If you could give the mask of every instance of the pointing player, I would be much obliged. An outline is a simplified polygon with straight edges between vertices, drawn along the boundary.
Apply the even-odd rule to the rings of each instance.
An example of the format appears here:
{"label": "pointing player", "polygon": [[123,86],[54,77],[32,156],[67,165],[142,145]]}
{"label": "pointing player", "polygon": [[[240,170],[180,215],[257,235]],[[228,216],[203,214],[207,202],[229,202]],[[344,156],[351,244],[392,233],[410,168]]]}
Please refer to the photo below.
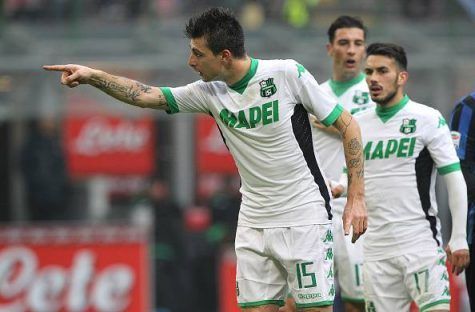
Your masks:
{"label": "pointing player", "polygon": [[333,266],[332,233],[330,199],[313,147],[308,113],[312,113],[326,126],[332,125],[341,133],[349,172],[349,194],[343,217],[345,233],[349,233],[352,225],[354,241],[365,232],[367,225],[364,197],[362,148],[359,127],[350,114],[343,109],[332,96],[322,90],[314,78],[304,67],[293,60],[259,60],[251,58],[245,53],[243,32],[239,23],[228,10],[215,8],[190,19],[186,27],[186,33],[190,40],[189,64],[203,79],[178,88],[153,87],[122,77],[114,76],[99,70],[77,65],[52,65],[43,68],[62,72],[61,83],[73,87],[83,84],[89,84],[126,103],[137,106],[165,110],[169,113],[190,112],[203,113],[214,117],[238,168],[242,181],[242,199],[235,244],[237,259],[237,296],[239,304],[244,311],[277,312],[289,290],[296,299],[298,308],[304,311],[331,311],[334,297],[333,277],[329,274]]}

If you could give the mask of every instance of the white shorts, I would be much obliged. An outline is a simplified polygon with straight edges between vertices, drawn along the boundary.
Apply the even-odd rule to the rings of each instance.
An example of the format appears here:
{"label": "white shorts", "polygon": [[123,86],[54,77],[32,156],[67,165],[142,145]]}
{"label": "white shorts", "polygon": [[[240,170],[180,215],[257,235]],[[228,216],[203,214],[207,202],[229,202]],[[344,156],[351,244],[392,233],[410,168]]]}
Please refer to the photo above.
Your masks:
{"label": "white shorts", "polygon": [[418,306],[420,312],[441,309],[449,309],[450,300],[449,281],[446,265],[446,253],[440,248],[431,252],[427,252],[413,253],[388,259],[376,261],[365,261],[363,270],[365,282],[364,286],[367,311],[409,311],[411,301],[414,300]]}
{"label": "white shorts", "polygon": [[238,226],[236,236],[235,247],[237,259],[237,274],[236,281],[237,301],[241,307],[251,307],[269,304],[283,305],[288,293],[292,294],[298,308],[309,307],[328,306],[333,304],[335,291],[333,274],[333,244],[332,223],[325,224],[279,228],[269,228],[263,229]]}
{"label": "white shorts", "polygon": [[[353,244],[351,241],[351,235],[345,236],[344,233],[341,215],[334,213],[333,220],[334,232],[335,275],[337,279],[341,293],[342,300],[345,302],[364,302],[363,271],[363,248],[364,234]],[[334,205],[341,203],[334,202]]]}

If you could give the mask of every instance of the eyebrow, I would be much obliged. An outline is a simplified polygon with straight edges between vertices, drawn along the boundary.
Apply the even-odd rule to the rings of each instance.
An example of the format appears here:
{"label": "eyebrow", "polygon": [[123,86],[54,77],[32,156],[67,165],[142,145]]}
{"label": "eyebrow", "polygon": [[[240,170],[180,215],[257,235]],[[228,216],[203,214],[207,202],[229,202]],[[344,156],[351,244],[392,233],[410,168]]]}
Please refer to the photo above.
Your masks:
{"label": "eyebrow", "polygon": [[190,48],[193,52],[203,54],[205,53],[201,51],[195,47],[193,47],[190,43],[189,45]]}
{"label": "eyebrow", "polygon": [[383,69],[388,69],[388,67],[386,66],[381,66],[377,67],[366,67],[365,66],[364,71],[369,71],[367,70],[374,71],[379,71]]}

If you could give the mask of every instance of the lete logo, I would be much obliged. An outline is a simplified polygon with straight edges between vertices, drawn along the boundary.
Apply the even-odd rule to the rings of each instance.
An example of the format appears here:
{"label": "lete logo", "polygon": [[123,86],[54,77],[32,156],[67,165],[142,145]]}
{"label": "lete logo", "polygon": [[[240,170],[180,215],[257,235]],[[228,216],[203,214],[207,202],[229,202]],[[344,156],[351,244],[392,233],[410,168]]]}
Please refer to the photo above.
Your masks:
{"label": "lete logo", "polygon": [[88,120],[82,127],[74,143],[74,150],[78,153],[87,156],[95,156],[102,153],[125,152],[136,152],[141,150],[146,145],[150,135],[149,130],[145,128],[128,121],[120,121],[116,124],[112,124],[106,119],[100,117],[96,117]]}
{"label": "lete logo", "polygon": [[461,135],[460,132],[455,131],[451,131],[451,135],[453,143],[456,149],[458,149],[460,144]]}
{"label": "lete logo", "polygon": [[130,293],[134,283],[134,273],[128,265],[115,264],[105,268],[100,272],[95,273],[94,268],[95,257],[93,253],[87,250],[81,250],[77,252],[72,260],[71,268],[52,265],[38,269],[38,258],[32,250],[22,247],[11,247],[0,251],[0,311],[18,312],[29,311],[36,312],[85,311],[91,308],[95,311],[120,312],[125,311],[130,303]]}

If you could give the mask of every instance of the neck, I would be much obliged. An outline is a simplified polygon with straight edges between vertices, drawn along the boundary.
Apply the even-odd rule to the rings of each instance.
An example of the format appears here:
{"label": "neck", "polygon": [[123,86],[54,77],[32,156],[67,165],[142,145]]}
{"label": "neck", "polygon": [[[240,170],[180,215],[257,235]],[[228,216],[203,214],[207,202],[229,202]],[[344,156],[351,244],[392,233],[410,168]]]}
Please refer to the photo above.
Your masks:
{"label": "neck", "polygon": [[334,68],[333,71],[332,76],[332,80],[338,82],[346,82],[351,80],[357,77],[360,73],[360,71],[349,73],[340,72]]}
{"label": "neck", "polygon": [[395,95],[390,101],[383,105],[381,105],[385,108],[390,108],[394,106],[399,103],[403,99],[405,94],[404,91],[405,90],[399,89]]}
{"label": "neck", "polygon": [[240,59],[233,59],[233,60],[228,69],[227,68],[225,72],[223,75],[223,79],[226,84],[230,86],[241,80],[248,72],[250,68],[251,64],[251,59],[247,54],[244,58]]}

